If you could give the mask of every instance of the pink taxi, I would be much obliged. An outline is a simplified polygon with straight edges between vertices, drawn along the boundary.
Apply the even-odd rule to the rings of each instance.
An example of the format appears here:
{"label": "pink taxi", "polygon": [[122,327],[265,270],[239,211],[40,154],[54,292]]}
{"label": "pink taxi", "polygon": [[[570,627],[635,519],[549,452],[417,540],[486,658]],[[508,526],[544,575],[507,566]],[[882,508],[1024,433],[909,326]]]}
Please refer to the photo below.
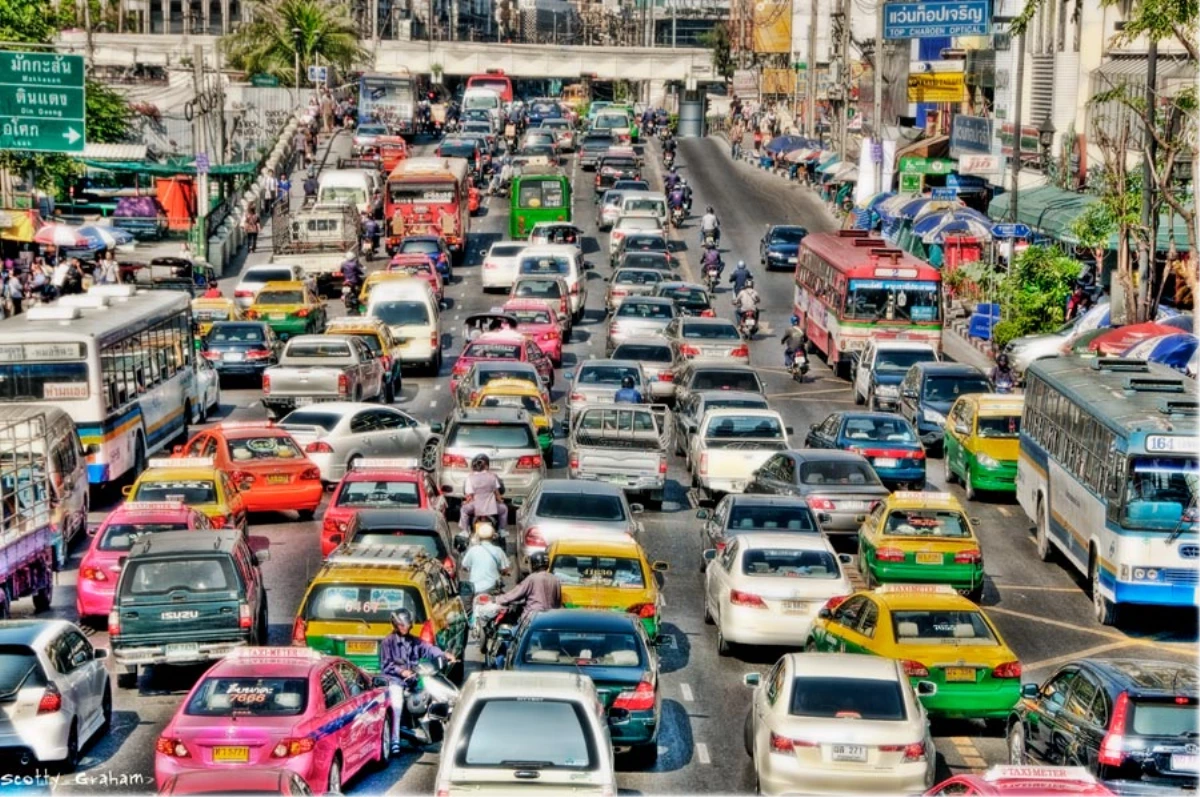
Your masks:
{"label": "pink taxi", "polygon": [[406,273],[413,277],[427,281],[439,302],[444,300],[444,282],[436,268],[433,260],[425,253],[401,253],[393,256],[390,261],[386,270],[389,273]]}
{"label": "pink taxi", "polygon": [[190,771],[226,772],[237,769],[266,768],[286,769],[301,776],[315,793],[342,793],[342,786],[368,763],[386,764],[390,757],[391,734],[390,709],[386,688],[349,661],[300,647],[242,647],[211,667],[189,693],[156,740],[155,765],[156,786],[161,790],[172,777]]}
{"label": "pink taxi", "polygon": [[77,585],[76,608],[81,624],[94,617],[106,618],[112,608],[113,598],[121,568],[120,559],[126,556],[137,538],[146,533],[195,529],[212,529],[211,523],[204,514],[179,502],[148,502],[128,501],[113,510],[92,535],[89,547],[81,561]]}
{"label": "pink taxi", "polygon": [[517,330],[527,336],[550,360],[553,366],[560,367],[562,363],[563,347],[564,342],[562,326],[555,310],[543,302],[530,300],[517,299],[506,302],[502,308],[503,312],[516,318],[518,322]]}
{"label": "pink taxi", "polygon": [[1040,797],[1044,795],[1095,797],[1115,794],[1082,766],[1068,767],[1020,765],[996,765],[982,774],[965,773],[953,776],[927,791],[925,797],[947,797],[951,795],[1010,795],[1014,797]]}

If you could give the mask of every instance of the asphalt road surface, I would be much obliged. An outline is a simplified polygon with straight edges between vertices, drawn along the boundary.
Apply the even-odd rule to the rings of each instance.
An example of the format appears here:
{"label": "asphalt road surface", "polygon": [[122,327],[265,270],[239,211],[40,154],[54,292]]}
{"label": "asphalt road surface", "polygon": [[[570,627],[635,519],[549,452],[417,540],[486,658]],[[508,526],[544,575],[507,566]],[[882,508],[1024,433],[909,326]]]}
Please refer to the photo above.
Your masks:
{"label": "asphalt road surface", "polygon": [[[658,763],[650,772],[620,772],[619,781],[623,793],[747,793],[753,790],[753,777],[740,734],[750,693],[741,680],[746,672],[766,670],[783,650],[739,650],[735,657],[718,658],[714,630],[702,621],[697,522],[681,460],[673,458],[664,510],[644,515],[648,554],[672,565],[666,577],[665,631],[672,639],[662,658],[663,722]],[[1061,566],[1036,560],[1029,522],[1014,499],[970,503],[982,543],[988,580],[982,605],[1023,663],[1027,680],[1041,680],[1060,664],[1085,656],[1194,659],[1195,613],[1146,612],[1121,630],[1097,626],[1081,584]],[[796,223],[821,232],[837,225],[812,193],[743,163],[733,164],[721,139],[681,141],[678,167],[694,188],[694,217],[677,236],[687,278],[696,278],[697,218],[711,203],[722,220],[724,258],[729,265],[744,258],[758,276],[764,328],[752,346],[752,362],[760,368],[772,404],[795,430],[795,443],[829,412],[854,407],[849,386],[816,360],[805,384],[795,384],[784,374],[779,339],[792,309],[792,279],[789,273],[764,274],[759,264],[758,243],[767,224]],[[86,751],[78,774],[61,778],[57,791],[153,791],[154,740],[204,668],[159,668],[142,678],[138,691],[116,690],[113,730]],[[451,339],[441,377],[406,377],[397,405],[421,419],[444,419],[453,407],[446,378],[462,345],[461,323],[468,314],[489,309],[504,300],[479,290],[479,251],[507,234],[508,200],[486,201],[483,213],[473,219],[467,264],[457,269],[441,331]],[[320,566],[319,521],[301,522],[287,513],[253,516],[251,533],[269,538],[273,555],[263,567],[268,586],[271,643],[289,645],[292,619],[307,582]],[[584,254],[597,265],[588,275],[588,314],[566,351],[563,368],[604,354],[603,300],[607,274],[607,236],[595,233],[592,175],[579,172],[572,157],[568,166],[575,179],[575,221],[588,231]],[[939,777],[1005,762],[1005,741],[976,721],[935,722]],[[407,751],[382,772],[369,772],[347,785],[356,793],[433,793],[438,754]],[[265,419],[257,384],[224,385],[220,419]],[[81,546],[77,546],[70,568],[60,574],[51,614],[75,621],[74,588]],[[266,262],[272,241],[267,228],[250,263]],[[930,489],[943,489],[941,460],[930,460]],[[350,148],[348,135],[333,139],[330,163]],[[719,313],[732,315],[727,285],[716,298]],[[658,180],[657,149],[647,150],[648,170]],[[554,475],[564,475],[565,452],[557,446]],[[14,606],[15,617],[32,615],[28,599]],[[237,276],[224,277],[222,289],[230,295]],[[96,630],[92,641],[104,647],[107,634]],[[344,313],[340,302],[331,302],[331,317]],[[433,144],[423,141],[416,151],[428,152]],[[966,504],[959,486],[950,489]]]}

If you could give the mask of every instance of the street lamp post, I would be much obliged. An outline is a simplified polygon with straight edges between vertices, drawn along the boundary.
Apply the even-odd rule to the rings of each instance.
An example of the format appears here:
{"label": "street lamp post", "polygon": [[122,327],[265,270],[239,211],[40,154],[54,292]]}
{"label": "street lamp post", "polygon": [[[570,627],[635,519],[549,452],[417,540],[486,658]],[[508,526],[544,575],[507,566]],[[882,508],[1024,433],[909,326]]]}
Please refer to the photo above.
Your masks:
{"label": "street lamp post", "polygon": [[300,79],[300,55],[302,31],[299,27],[294,27],[291,31],[293,37],[294,49],[294,83],[297,93],[297,105],[299,102],[301,86]]}
{"label": "street lamp post", "polygon": [[1049,113],[1038,128],[1039,144],[1041,151],[1042,166],[1043,174],[1049,178],[1051,155],[1051,149],[1053,145],[1054,136],[1056,131]]}

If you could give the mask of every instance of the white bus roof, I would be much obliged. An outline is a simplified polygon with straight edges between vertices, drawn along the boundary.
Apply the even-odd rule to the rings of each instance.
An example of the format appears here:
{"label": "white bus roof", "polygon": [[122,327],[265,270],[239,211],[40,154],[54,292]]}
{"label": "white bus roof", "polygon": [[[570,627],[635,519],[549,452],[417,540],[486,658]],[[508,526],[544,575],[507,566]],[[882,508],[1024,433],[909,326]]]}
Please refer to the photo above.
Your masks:
{"label": "white bus roof", "polygon": [[[29,318],[26,313],[0,321],[0,343],[25,343],[59,341],[82,341],[97,339],[102,343],[110,338],[121,337],[142,326],[147,320],[176,312],[190,313],[191,294],[182,291],[160,290],[138,290],[130,297],[107,297],[107,305],[103,307],[74,307],[77,317],[72,320],[60,320]],[[47,306],[53,307],[59,304],[55,302]]]}

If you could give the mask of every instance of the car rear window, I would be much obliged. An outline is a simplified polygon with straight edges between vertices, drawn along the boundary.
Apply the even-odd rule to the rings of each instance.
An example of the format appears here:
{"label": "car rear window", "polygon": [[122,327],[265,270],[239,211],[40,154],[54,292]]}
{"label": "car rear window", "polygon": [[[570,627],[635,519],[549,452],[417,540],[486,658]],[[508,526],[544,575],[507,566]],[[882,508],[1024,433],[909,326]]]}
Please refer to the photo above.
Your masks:
{"label": "car rear window", "polygon": [[783,437],[785,431],[777,418],[768,416],[756,416],[738,417],[724,416],[711,419],[706,428],[705,433],[705,438],[732,438],[779,439]]}
{"label": "car rear window", "polygon": [[425,302],[406,300],[381,300],[371,304],[370,313],[373,317],[378,318],[390,326],[425,325],[429,323],[429,312]]}
{"label": "car rear window", "polygon": [[839,461],[821,462],[801,462],[800,471],[800,482],[807,485],[875,485],[880,483],[873,469],[866,462],[848,461]]}
{"label": "car rear window", "polygon": [[537,697],[483,699],[476,704],[466,722],[457,761],[458,766],[496,768],[593,770],[599,765],[597,744],[588,721],[585,707],[573,701],[549,700]]}
{"label": "car rear window", "polygon": [[297,678],[207,677],[197,688],[187,703],[184,714],[194,716],[215,716],[219,717],[246,716],[277,717],[302,715],[306,711],[309,686],[307,679]]}
{"label": "car rear window", "polygon": [[490,359],[517,360],[521,359],[521,345],[516,343],[511,344],[505,343],[481,342],[475,342],[468,345],[460,356],[471,359]]}
{"label": "car rear window", "polygon": [[712,409],[734,408],[755,409],[768,409],[769,405],[765,398],[759,399],[738,399],[712,398],[706,399],[700,408],[702,413]]}
{"label": "car rear window", "polygon": [[291,342],[285,352],[287,357],[310,357],[314,358],[337,357],[351,357],[351,348],[345,341],[331,340],[298,340]]}
{"label": "car rear window", "polygon": [[735,531],[790,531],[813,532],[818,530],[811,511],[808,506],[801,504],[757,504],[735,503],[731,509],[726,528]]}
{"label": "car rear window", "polygon": [[621,667],[640,667],[643,662],[641,646],[633,633],[587,632],[565,631],[547,629],[530,631],[521,658],[526,665],[551,665]]}
{"label": "car rear window", "polygon": [[906,711],[900,683],[896,681],[834,677],[798,677],[793,680],[792,693],[789,713],[793,716],[825,718],[835,718],[842,717],[856,719],[902,721],[906,719]]}
{"label": "car rear window", "polygon": [[645,588],[645,579],[641,564],[636,558],[583,555],[561,555],[555,557],[551,564],[551,572],[556,575],[564,586],[597,586],[623,588]]}
{"label": "car rear window", "polygon": [[659,288],[658,295],[669,298],[679,304],[691,307],[698,306],[708,307],[710,303],[709,297],[705,291],[698,288],[676,287],[670,288]]}
{"label": "car rear window", "polygon": [[298,290],[263,290],[258,293],[255,299],[255,304],[266,305],[304,304],[304,298],[303,292]]}
{"label": "car rear window", "polygon": [[949,510],[894,510],[888,516],[884,531],[885,535],[894,536],[944,538],[965,538],[970,536],[966,520],[960,512]]}
{"label": "car rear window", "polygon": [[568,274],[570,270],[570,263],[567,257],[549,256],[522,256],[519,262],[519,274]]}
{"label": "car rear window", "polygon": [[602,385],[619,386],[625,376],[633,377],[635,384],[641,384],[641,376],[639,368],[608,365],[597,365],[589,367],[582,368],[578,377],[578,384],[583,385]]}
{"label": "car rear window", "polygon": [[642,251],[628,252],[622,256],[620,267],[636,267],[660,269],[669,269],[670,265],[665,252]]}
{"label": "car rear window", "polygon": [[399,546],[419,546],[431,557],[441,559],[448,554],[437,533],[433,531],[411,530],[398,529],[389,531],[379,530],[366,531],[356,534],[351,541],[357,544],[374,547],[390,545]]}
{"label": "car rear window", "polygon": [[540,517],[568,520],[604,522],[620,522],[626,519],[625,510],[619,497],[612,495],[546,492],[542,494],[535,514]]}
{"label": "car rear window", "polygon": [[208,343],[261,343],[266,339],[262,328],[258,325],[218,323],[214,325],[206,339]]}
{"label": "car rear window", "polygon": [[288,460],[298,460],[303,459],[304,455],[291,437],[283,435],[270,435],[266,436],[231,439],[226,442],[230,458],[236,462],[245,462],[277,459]]}
{"label": "car rear window", "polygon": [[0,701],[10,699],[23,688],[45,685],[45,677],[40,664],[33,650],[23,645],[0,645]]}
{"label": "car rear window", "polygon": [[238,587],[230,558],[209,556],[205,557],[183,557],[167,559],[139,560],[135,557],[128,561],[120,580],[122,595],[163,595],[175,591],[198,593],[232,592]]}
{"label": "car rear window", "polygon": [[708,390],[735,390],[762,393],[762,386],[757,376],[752,372],[738,371],[724,371],[710,370],[710,371],[696,371],[690,388],[695,391]]}
{"label": "car rear window", "polygon": [[731,324],[724,324],[698,323],[696,324],[683,324],[681,330],[683,339],[740,340],[740,335],[736,327]]}
{"label": "car rear window", "polygon": [[671,350],[668,345],[630,344],[621,344],[613,352],[614,358],[650,362],[669,363],[672,359]]}
{"label": "car rear window", "polygon": [[980,613],[975,611],[935,610],[892,611],[891,618],[895,640],[900,644],[990,645],[995,643],[995,637]]}
{"label": "car rear window", "polygon": [[360,622],[390,624],[390,614],[401,609],[406,609],[412,613],[414,622],[423,622],[426,618],[424,602],[416,587],[404,585],[354,584],[340,583],[316,585],[308,598],[302,615],[308,620]]}
{"label": "car rear window", "polygon": [[359,339],[375,356],[379,356],[383,354],[383,346],[377,333],[350,333],[340,332],[337,334],[342,334]]}
{"label": "car rear window", "polygon": [[179,502],[187,505],[210,504],[217,502],[215,481],[209,480],[156,480],[141,482],[129,500],[152,502]]}
{"label": "car rear window", "polygon": [[447,439],[446,448],[475,448],[518,449],[538,448],[537,443],[531,428],[524,424],[489,424],[459,423],[451,430]]}
{"label": "car rear window", "polygon": [[742,557],[743,573],[748,576],[765,576],[822,579],[836,579],[840,572],[836,560],[830,553],[823,551],[782,549],[749,549],[744,552]]}
{"label": "car rear window", "polygon": [[296,426],[316,426],[330,432],[342,420],[341,416],[334,414],[317,410],[296,410],[286,416],[281,422],[280,426],[285,429]]}
{"label": "car rear window", "polygon": [[437,255],[440,251],[438,242],[434,240],[415,239],[402,241],[399,246],[398,253],[404,254],[423,253]]}
{"label": "car rear window", "polygon": [[549,281],[528,280],[518,282],[514,289],[513,297],[561,298],[563,294],[557,282]]}
{"label": "car rear window", "polygon": [[256,284],[259,283],[265,284],[271,282],[285,282],[294,280],[296,278],[290,269],[274,268],[263,269],[253,268],[247,272],[242,281],[246,283]]}
{"label": "car rear window", "polygon": [[666,321],[672,319],[675,315],[673,304],[652,302],[625,301],[618,309],[615,317],[639,319],[653,319]]}
{"label": "car rear window", "polygon": [[352,481],[346,483],[339,494],[336,505],[359,508],[382,507],[417,507],[421,504],[418,485],[411,481]]}
{"label": "car rear window", "polygon": [[916,443],[916,437],[910,424],[905,420],[897,416],[892,418],[852,417],[845,420],[843,427],[842,434],[852,441],[883,443]]}
{"label": "car rear window", "polygon": [[535,415],[545,415],[546,411],[540,398],[532,395],[500,395],[485,396],[479,401],[477,407],[506,407],[523,409]]}
{"label": "car rear window", "polygon": [[1195,697],[1175,698],[1183,702],[1151,702],[1135,700],[1132,705],[1132,714],[1130,727],[1134,736],[1154,736],[1185,737],[1194,740],[1200,730],[1200,715],[1197,711],[1197,701]]}
{"label": "car rear window", "polygon": [[525,247],[522,245],[506,245],[496,244],[489,250],[489,255],[500,257],[513,257],[520,253]]}
{"label": "car rear window", "polygon": [[521,309],[507,311],[522,324],[551,324],[551,318],[549,310],[541,309]]}
{"label": "car rear window", "polygon": [[159,523],[116,523],[106,526],[97,546],[98,550],[107,551],[128,551],[136,540],[144,534],[168,531],[186,530],[189,525],[185,522],[161,522]]}
{"label": "car rear window", "polygon": [[[501,379],[515,379],[524,381],[540,389],[540,383],[537,376],[531,370],[487,367],[487,368],[477,368],[475,381],[481,386],[486,385],[493,381]],[[526,366],[529,369],[533,366]]]}
{"label": "car rear window", "polygon": [[629,269],[621,269],[612,278],[612,284],[628,284],[643,285],[657,283],[662,281],[663,276],[660,272],[656,271]]}

